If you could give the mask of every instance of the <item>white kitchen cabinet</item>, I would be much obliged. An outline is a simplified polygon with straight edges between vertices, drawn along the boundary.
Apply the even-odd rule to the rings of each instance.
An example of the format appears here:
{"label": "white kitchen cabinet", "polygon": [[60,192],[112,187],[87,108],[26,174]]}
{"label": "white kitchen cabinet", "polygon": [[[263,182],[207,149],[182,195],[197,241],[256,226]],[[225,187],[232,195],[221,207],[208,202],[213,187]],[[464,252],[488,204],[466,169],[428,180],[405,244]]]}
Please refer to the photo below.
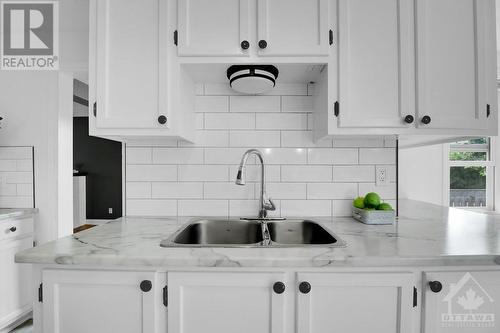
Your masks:
{"label": "white kitchen cabinet", "polygon": [[243,49],[241,43],[245,41],[249,42],[249,27],[251,16],[251,12],[249,6],[251,0],[178,0],[178,54],[181,56],[248,56],[248,49]]}
{"label": "white kitchen cabinet", "polygon": [[494,11],[490,1],[478,0],[420,0],[416,2],[417,49],[417,72],[418,84],[417,95],[418,117],[417,126],[424,128],[463,129],[482,129],[487,127],[487,75],[495,75],[496,71],[492,71],[488,74],[486,55],[488,48],[486,34],[488,29],[495,29],[487,22],[487,11]]}
{"label": "white kitchen cabinet", "polygon": [[194,111],[186,95],[194,91],[194,85],[174,61],[175,46],[168,30],[168,7],[171,3],[166,0],[146,0],[142,1],[126,0],[91,0],[90,5],[90,36],[89,99],[90,135],[106,137],[168,137],[189,138],[194,130]]}
{"label": "white kitchen cabinet", "polygon": [[260,56],[327,56],[330,50],[329,15],[329,0],[258,0],[258,40],[257,45]]}
{"label": "white kitchen cabinet", "polygon": [[[187,333],[212,332],[223,333],[267,333],[282,333],[287,332],[287,323],[284,319],[290,319],[286,314],[291,309],[290,302],[293,298],[294,288],[285,279],[285,273],[263,273],[253,272],[239,273],[176,272],[168,274],[169,305],[168,332]],[[279,294],[273,291],[273,285],[280,281],[285,287],[284,293]]]}
{"label": "white kitchen cabinet", "polygon": [[498,332],[498,318],[500,318],[500,308],[498,304],[500,297],[500,271],[463,271],[451,272],[437,271],[424,273],[423,284],[424,295],[423,332],[428,333],[441,333],[454,332],[473,333],[480,332],[489,333]]}
{"label": "white kitchen cabinet", "polygon": [[162,290],[166,285],[165,274],[157,274],[153,272],[103,271],[81,270],[57,270],[47,269],[42,272],[43,318],[43,332],[100,333],[118,332],[125,333],[162,333],[166,331],[166,310],[162,302]]}
{"label": "white kitchen cabinet", "polygon": [[338,49],[339,59],[338,74],[339,106],[338,127],[363,127],[367,128],[382,127],[405,127],[409,126],[403,119],[408,115],[414,117],[414,77],[412,69],[413,59],[413,26],[413,0],[339,0],[338,13],[338,34],[339,42]]}
{"label": "white kitchen cabinet", "polygon": [[413,275],[409,273],[297,273],[298,294],[297,299],[297,333],[356,332],[402,332],[409,333],[414,331],[413,308]]}
{"label": "white kitchen cabinet", "polygon": [[0,279],[0,331],[6,328],[12,328],[12,324],[29,315],[32,308],[31,269],[31,265],[21,264],[16,264],[14,260],[15,254],[20,251],[33,247],[33,219],[27,218],[28,219],[10,220],[6,220],[0,221],[0,266],[1,270]]}

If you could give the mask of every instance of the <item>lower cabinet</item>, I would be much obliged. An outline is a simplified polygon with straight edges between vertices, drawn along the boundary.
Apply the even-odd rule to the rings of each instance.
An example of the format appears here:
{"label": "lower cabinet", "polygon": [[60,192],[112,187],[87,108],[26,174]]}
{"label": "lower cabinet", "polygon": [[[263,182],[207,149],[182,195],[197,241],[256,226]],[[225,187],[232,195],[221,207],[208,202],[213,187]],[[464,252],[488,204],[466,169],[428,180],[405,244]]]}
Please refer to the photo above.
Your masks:
{"label": "lower cabinet", "polygon": [[423,333],[449,333],[453,332],[470,333],[498,333],[500,329],[500,271],[461,271],[453,272],[438,271],[434,272],[424,272],[423,277],[424,303],[423,318],[424,328]]}
{"label": "lower cabinet", "polygon": [[43,320],[43,332],[58,333],[108,333],[112,332],[129,333],[156,333],[165,332],[165,309],[162,303],[162,290],[166,284],[165,274],[158,274],[151,272],[103,271],[75,270],[44,270],[42,274]]}
{"label": "lower cabinet", "polygon": [[212,273],[190,272],[168,273],[169,306],[168,311],[168,332],[183,333],[200,333],[204,332],[225,333],[280,333],[289,332],[288,325],[289,316],[294,314],[291,310],[293,296],[295,289],[285,278],[285,273],[255,273],[251,272],[231,273],[218,272]]}
{"label": "lower cabinet", "polygon": [[296,332],[301,333],[362,332],[378,332],[391,333],[402,332],[409,333],[413,331],[413,274],[409,273],[297,273],[297,328]]}

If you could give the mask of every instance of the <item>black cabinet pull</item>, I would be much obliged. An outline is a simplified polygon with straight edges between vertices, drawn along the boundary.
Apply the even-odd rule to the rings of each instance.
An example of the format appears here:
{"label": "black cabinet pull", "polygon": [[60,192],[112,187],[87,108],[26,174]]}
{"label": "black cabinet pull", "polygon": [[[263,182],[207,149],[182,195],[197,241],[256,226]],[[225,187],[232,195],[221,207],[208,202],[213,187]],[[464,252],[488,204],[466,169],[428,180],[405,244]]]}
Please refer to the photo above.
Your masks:
{"label": "black cabinet pull", "polygon": [[18,228],[14,226],[9,229],[11,232],[15,232],[17,229]]}
{"label": "black cabinet pull", "polygon": [[311,286],[309,282],[304,282],[306,281],[299,283],[299,291],[304,294],[306,294],[310,292],[311,290]]}
{"label": "black cabinet pull", "polygon": [[158,123],[163,125],[167,123],[167,117],[163,115],[160,115],[158,118]]}
{"label": "black cabinet pull", "polygon": [[260,40],[258,43],[258,45],[260,49],[264,49],[267,48],[267,44],[268,45],[266,40]]}
{"label": "black cabinet pull", "polygon": [[406,115],[404,119],[405,122],[409,124],[410,124],[414,122],[414,116],[410,115]]}
{"label": "black cabinet pull", "polygon": [[273,291],[277,294],[282,294],[285,290],[285,284],[282,282],[275,282],[273,286]]}
{"label": "black cabinet pull", "polygon": [[241,43],[241,47],[243,50],[247,50],[250,46],[250,44],[247,40],[243,40]]}
{"label": "black cabinet pull", "polygon": [[329,45],[332,45],[333,43],[334,38],[333,31],[334,30],[329,30]]}
{"label": "black cabinet pull", "polygon": [[149,292],[152,288],[152,282],[149,280],[144,280],[140,283],[140,287],[141,291],[145,292]]}
{"label": "black cabinet pull", "polygon": [[432,291],[435,293],[439,293],[442,289],[443,286],[442,286],[441,282],[437,281],[429,281],[429,283],[428,283],[431,290]]}
{"label": "black cabinet pull", "polygon": [[427,116],[422,117],[421,121],[422,123],[427,125],[428,124],[431,122],[431,117],[426,115]]}

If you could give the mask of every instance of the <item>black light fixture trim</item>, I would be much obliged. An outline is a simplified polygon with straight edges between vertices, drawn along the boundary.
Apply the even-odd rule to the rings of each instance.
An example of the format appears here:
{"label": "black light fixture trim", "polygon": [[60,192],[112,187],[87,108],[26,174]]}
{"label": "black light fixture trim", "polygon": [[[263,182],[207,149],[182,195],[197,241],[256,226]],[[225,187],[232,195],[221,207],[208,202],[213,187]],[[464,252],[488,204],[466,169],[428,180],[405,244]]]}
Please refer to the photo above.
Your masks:
{"label": "black light fixture trim", "polygon": [[[278,78],[279,72],[278,68],[272,65],[231,65],[227,70],[227,77],[230,81],[230,86],[236,80],[247,77],[258,77],[270,80],[275,87],[276,79]],[[269,75],[261,74],[256,72],[256,70],[263,71],[269,73]],[[243,71],[247,71],[246,73],[232,77],[236,73],[240,72]]]}

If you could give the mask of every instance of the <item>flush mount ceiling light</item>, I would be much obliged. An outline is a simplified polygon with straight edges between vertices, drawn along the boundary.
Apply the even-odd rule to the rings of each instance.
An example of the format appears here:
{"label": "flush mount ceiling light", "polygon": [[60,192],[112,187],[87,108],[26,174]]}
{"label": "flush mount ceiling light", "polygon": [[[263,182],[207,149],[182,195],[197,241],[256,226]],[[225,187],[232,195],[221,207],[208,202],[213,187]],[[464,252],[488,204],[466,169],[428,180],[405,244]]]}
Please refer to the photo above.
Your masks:
{"label": "flush mount ceiling light", "polygon": [[232,65],[227,70],[227,78],[229,79],[231,88],[238,92],[246,94],[261,94],[270,91],[275,85],[279,72],[278,68],[272,65]]}

